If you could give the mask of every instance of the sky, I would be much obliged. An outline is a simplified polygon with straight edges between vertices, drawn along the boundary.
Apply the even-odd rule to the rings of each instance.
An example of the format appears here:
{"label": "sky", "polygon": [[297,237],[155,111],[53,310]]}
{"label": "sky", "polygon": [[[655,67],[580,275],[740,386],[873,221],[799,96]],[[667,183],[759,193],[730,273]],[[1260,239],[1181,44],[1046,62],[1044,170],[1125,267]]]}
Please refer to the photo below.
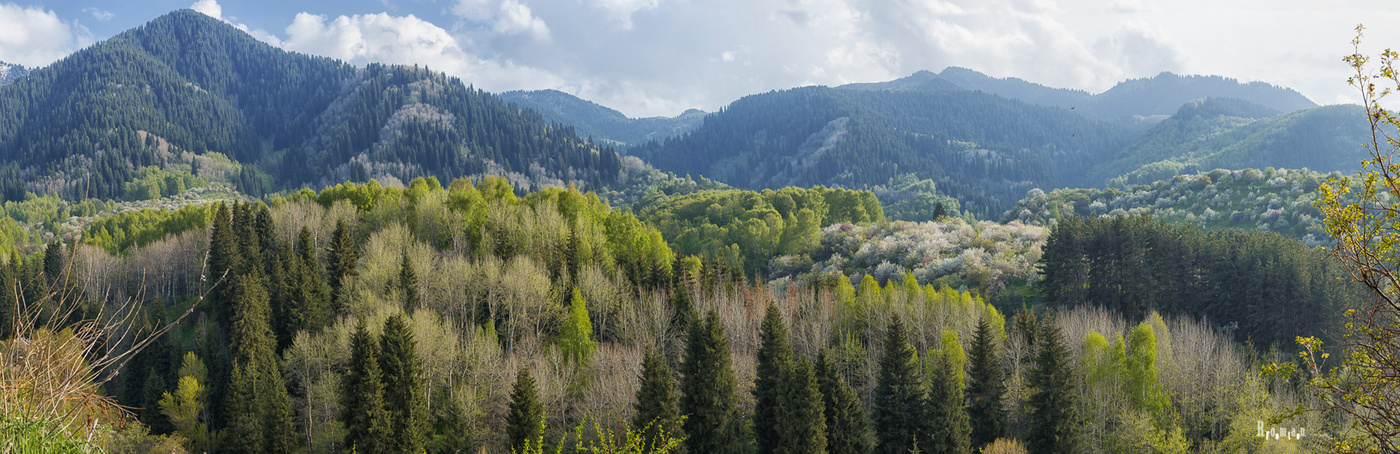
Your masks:
{"label": "sky", "polygon": [[998,77],[1017,77],[1050,86],[1100,92],[1125,79],[1153,76],[1161,72],[1220,75],[1246,81],[1261,81],[1294,88],[1319,104],[1356,103],[1360,96],[1345,82],[1351,70],[1340,59],[1351,53],[1356,24],[1369,24],[1361,52],[1373,56],[1386,47],[1400,48],[1400,3],[1390,0],[307,0],[159,0],[121,1],[103,0],[0,1],[0,61],[38,67],[176,9],[191,8],[233,24],[261,40],[287,50],[332,57],[360,65],[372,62],[427,65],[487,91],[558,89],[618,110],[629,116],[673,116],[693,107],[712,112],[745,95],[802,86],[893,80],[920,71],[960,66]]}

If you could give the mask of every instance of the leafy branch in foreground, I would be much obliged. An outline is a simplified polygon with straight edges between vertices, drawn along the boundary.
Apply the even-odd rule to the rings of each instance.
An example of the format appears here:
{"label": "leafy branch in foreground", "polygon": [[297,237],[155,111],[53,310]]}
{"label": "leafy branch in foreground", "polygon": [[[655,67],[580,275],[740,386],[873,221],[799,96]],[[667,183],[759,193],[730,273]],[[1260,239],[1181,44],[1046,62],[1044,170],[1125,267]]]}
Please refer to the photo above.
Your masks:
{"label": "leafy branch in foreground", "polygon": [[1366,146],[1371,153],[1357,176],[1360,184],[1354,185],[1350,178],[1334,178],[1320,186],[1317,206],[1325,215],[1325,229],[1337,241],[1329,253],[1344,265],[1353,281],[1362,284],[1369,290],[1361,308],[1348,311],[1340,366],[1324,372],[1322,364],[1329,357],[1318,338],[1298,338],[1304,365],[1311,377],[1309,384],[1322,400],[1323,409],[1340,412],[1352,421],[1332,448],[1334,452],[1396,452],[1400,447],[1400,223],[1400,164],[1395,163],[1400,144],[1395,132],[1400,126],[1400,116],[1382,107],[1380,101],[1400,88],[1400,76],[1393,67],[1400,54],[1388,49],[1381,53],[1377,71],[1366,68],[1372,58],[1359,53],[1364,27],[1358,24],[1352,44],[1357,51],[1344,59],[1356,73],[1347,81],[1360,89],[1372,134]]}

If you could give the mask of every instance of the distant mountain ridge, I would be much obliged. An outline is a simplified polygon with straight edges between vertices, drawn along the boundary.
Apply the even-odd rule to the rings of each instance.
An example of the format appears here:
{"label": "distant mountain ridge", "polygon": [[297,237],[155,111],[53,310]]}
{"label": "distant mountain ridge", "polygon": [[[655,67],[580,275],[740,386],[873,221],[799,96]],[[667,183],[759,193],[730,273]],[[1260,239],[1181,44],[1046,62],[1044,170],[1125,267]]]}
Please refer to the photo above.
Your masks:
{"label": "distant mountain ridge", "polygon": [[616,146],[636,145],[652,140],[658,140],[690,131],[699,126],[706,113],[696,109],[691,109],[675,117],[656,117],[630,118],[615,110],[557,90],[537,90],[533,91],[508,91],[496,95],[506,101],[537,110],[548,122],[573,126],[581,136],[594,138]]}
{"label": "distant mountain ridge", "polygon": [[416,67],[370,65],[361,69],[333,59],[283,51],[266,44],[224,22],[190,10],[178,10],[75,53],[0,89],[0,187],[8,199],[27,191],[76,197],[113,198],[147,166],[197,174],[210,171],[209,160],[232,160],[227,177],[250,194],[374,178],[391,182],[433,176],[444,182],[463,176],[491,174],[507,175],[518,190],[573,182],[588,190],[619,184],[624,172],[620,157],[610,148],[597,146],[574,134],[572,128],[554,128],[533,110],[513,108],[490,93],[470,89],[458,79]]}
{"label": "distant mountain ridge", "polygon": [[1094,94],[1085,91],[1050,87],[1016,78],[996,78],[967,68],[949,67],[938,73],[920,71],[908,77],[886,82],[841,85],[847,89],[909,91],[977,90],[1034,104],[1066,108],[1097,119],[1134,122],[1155,117],[1172,115],[1185,102],[1203,98],[1237,98],[1282,112],[1289,112],[1317,106],[1313,102],[1293,89],[1257,82],[1241,83],[1234,79],[1217,76],[1180,76],[1167,71],[1153,77],[1127,80],[1102,93]]}

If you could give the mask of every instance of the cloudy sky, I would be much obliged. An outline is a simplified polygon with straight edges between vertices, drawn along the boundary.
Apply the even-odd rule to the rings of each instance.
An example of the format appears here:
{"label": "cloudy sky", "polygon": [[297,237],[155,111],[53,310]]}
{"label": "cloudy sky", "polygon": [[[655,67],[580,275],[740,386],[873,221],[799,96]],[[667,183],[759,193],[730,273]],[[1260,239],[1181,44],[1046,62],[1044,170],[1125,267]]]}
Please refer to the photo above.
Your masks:
{"label": "cloudy sky", "polygon": [[266,0],[18,1],[0,0],[0,61],[38,67],[174,9],[191,8],[222,19],[284,49],[334,57],[362,65],[372,61],[426,65],[490,91],[555,88],[617,109],[630,116],[675,115],[690,107],[713,111],[744,95],[795,86],[890,80],[916,72],[959,65],[999,77],[1018,77],[1043,84],[1099,92],[1122,80],[1170,71],[1182,74],[1214,74],[1293,87],[1320,104],[1355,102],[1355,91],[1344,83],[1349,71],[1340,58],[1350,52],[1354,25],[1368,24],[1366,53],[1400,45],[1400,5],[1393,0],[317,0],[302,1]]}

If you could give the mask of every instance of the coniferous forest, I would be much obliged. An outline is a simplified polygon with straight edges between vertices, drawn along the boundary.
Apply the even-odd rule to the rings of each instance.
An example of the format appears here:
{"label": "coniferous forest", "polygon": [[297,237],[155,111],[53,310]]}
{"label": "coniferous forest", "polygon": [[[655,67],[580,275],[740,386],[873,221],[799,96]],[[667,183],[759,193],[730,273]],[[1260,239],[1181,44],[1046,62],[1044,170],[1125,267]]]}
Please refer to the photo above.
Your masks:
{"label": "coniferous forest", "polygon": [[[364,67],[277,49],[214,17],[182,9],[0,84],[0,452],[223,453],[1149,453],[1326,452],[1355,434],[1368,415],[1343,411],[1317,389],[1368,380],[1364,375],[1326,375],[1357,333],[1357,317],[1387,288],[1336,255],[1348,203],[1394,203],[1375,181],[1342,179],[1340,149],[1367,127],[1353,106],[1315,106],[1292,90],[1222,79],[1159,76],[1094,96],[954,69],[884,83],[798,88],[749,96],[705,117],[643,122],[591,103],[569,109],[608,117],[591,125],[632,128],[633,147],[621,151],[576,133],[567,115],[538,113],[426,67],[373,64]],[[1146,86],[1206,86],[1212,97],[1164,107],[1191,90],[1165,90],[1135,105],[1122,90]],[[1089,101],[1088,115],[1055,103]],[[534,106],[572,102],[553,92]]]}

